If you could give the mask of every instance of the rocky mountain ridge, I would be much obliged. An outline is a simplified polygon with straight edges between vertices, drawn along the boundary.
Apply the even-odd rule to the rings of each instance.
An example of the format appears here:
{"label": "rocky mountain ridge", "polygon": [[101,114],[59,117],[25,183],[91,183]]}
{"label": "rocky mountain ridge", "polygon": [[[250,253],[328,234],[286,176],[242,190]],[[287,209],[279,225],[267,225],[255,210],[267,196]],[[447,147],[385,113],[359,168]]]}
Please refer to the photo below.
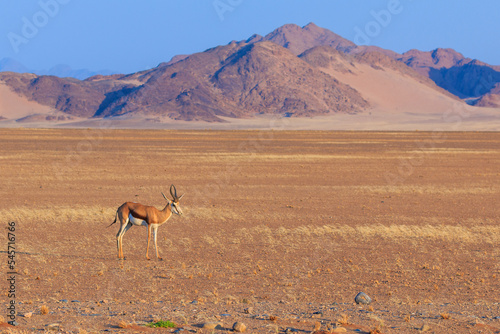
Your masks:
{"label": "rocky mountain ridge", "polygon": [[[244,41],[236,41],[190,55],[182,55],[151,69],[131,74],[97,75],[84,80],[8,72],[0,72],[0,82],[18,95],[67,115],[83,118],[106,118],[139,116],[191,121],[224,122],[224,118],[249,118],[261,114],[307,117],[323,115],[364,113],[375,106],[373,95],[376,87],[367,90],[363,82],[372,80],[377,85],[375,78],[384,72],[392,74],[386,83],[391,86],[402,77],[414,87],[422,87],[451,101],[461,99],[474,106],[499,107],[500,68],[467,58],[452,49],[439,49],[429,52],[411,50],[402,54],[372,46],[358,46],[328,30],[311,23],[303,27],[291,24],[285,25],[264,36],[254,35]],[[367,76],[365,80],[350,80]]]}

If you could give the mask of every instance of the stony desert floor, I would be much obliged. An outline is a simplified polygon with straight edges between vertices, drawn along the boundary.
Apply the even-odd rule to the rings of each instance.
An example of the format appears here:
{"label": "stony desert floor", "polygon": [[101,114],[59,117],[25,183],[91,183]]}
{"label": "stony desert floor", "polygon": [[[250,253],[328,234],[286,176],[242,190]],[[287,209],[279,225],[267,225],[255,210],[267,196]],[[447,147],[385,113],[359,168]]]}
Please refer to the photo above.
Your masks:
{"label": "stony desert floor", "polygon": [[[86,333],[102,332],[217,333],[230,332],[235,321],[245,323],[248,333],[310,333],[314,331],[358,333],[500,333],[500,132],[341,132],[313,131],[195,131],[80,129],[0,129],[2,245],[2,321],[10,321],[8,307],[12,301],[16,308],[16,327],[0,326],[0,331],[29,333],[53,330],[57,332]],[[184,216],[174,216],[159,229],[158,245],[164,261],[157,260],[150,246],[151,261],[146,260],[147,228],[133,226],[124,237],[125,260],[117,260],[116,239],[118,224],[106,228],[113,221],[116,209],[127,200],[163,208],[171,183],[176,185],[179,194],[186,193],[181,202]],[[176,324],[176,329],[153,329],[144,325],[166,319]],[[357,305],[353,299],[361,291],[372,297],[371,305]],[[9,238],[16,251],[12,268],[7,267]],[[13,236],[8,234],[9,223],[14,226]]]}

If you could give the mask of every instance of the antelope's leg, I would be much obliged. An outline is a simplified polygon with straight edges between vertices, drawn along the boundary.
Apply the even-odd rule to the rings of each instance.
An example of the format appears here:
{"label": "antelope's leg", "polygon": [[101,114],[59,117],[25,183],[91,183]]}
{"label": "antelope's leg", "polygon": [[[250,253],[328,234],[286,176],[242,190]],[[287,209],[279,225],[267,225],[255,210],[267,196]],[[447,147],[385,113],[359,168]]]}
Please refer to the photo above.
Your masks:
{"label": "antelope's leg", "polygon": [[132,225],[131,223],[127,221],[126,224],[122,224],[119,231],[117,235],[117,239],[118,255],[119,258],[124,258],[123,251],[123,237],[124,235]]}
{"label": "antelope's leg", "polygon": [[126,225],[121,222],[120,223],[120,227],[118,232],[116,236],[117,242],[118,258],[122,258],[123,257],[122,252],[121,241],[122,243],[121,237],[123,233],[124,229]]}
{"label": "antelope's leg", "polygon": [[146,256],[147,260],[151,260],[150,259],[148,255],[150,241],[151,233],[151,226],[149,223],[148,228],[148,238],[147,247]]}
{"label": "antelope's leg", "polygon": [[154,237],[154,241],[155,245],[156,255],[158,259],[162,260],[162,259],[159,255],[159,253],[157,245],[157,239],[158,227],[157,227],[153,229]]}

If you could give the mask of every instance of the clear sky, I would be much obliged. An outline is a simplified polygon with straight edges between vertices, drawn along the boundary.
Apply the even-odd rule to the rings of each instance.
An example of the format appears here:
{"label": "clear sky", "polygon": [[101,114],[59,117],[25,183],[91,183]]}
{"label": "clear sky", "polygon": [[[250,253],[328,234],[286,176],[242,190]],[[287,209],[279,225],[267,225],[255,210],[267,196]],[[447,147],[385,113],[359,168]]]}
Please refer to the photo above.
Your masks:
{"label": "clear sky", "polygon": [[92,70],[110,69],[124,74],[153,67],[177,54],[198,52],[217,45],[226,44],[232,40],[243,40],[255,33],[263,35],[286,23],[294,23],[303,26],[311,22],[328,29],[350,40],[375,45],[402,53],[413,48],[427,51],[440,47],[450,47],[471,58],[475,58],[494,65],[500,65],[500,0],[459,1],[455,0],[203,0],[0,0],[0,58],[9,57],[21,62],[28,68],[38,70],[47,69],[57,64],[67,64],[74,68],[86,68]]}

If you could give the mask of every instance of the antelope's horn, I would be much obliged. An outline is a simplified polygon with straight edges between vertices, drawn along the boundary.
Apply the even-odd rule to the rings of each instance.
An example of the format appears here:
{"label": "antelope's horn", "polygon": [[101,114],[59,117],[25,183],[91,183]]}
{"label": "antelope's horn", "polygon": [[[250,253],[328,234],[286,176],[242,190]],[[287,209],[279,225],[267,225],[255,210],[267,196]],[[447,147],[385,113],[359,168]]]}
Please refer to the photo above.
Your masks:
{"label": "antelope's horn", "polygon": [[170,192],[174,200],[177,198],[176,193],[176,189],[174,185],[172,184],[170,188]]}

